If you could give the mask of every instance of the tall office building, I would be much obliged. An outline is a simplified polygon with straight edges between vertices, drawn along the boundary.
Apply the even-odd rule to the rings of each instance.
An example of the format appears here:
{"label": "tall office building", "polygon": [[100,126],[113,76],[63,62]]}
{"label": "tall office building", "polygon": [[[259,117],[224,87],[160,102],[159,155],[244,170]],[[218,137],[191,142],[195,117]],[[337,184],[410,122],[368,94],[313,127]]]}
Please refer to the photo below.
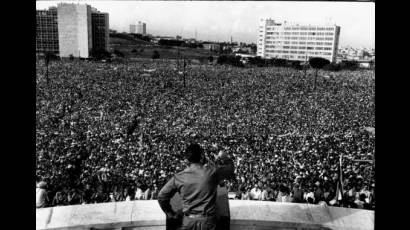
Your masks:
{"label": "tall office building", "polygon": [[107,50],[109,49],[108,44],[109,46],[109,17],[108,13],[103,13],[94,8],[92,8],[91,16],[92,32],[92,43],[93,49],[98,50]]}
{"label": "tall office building", "polygon": [[336,62],[340,32],[340,27],[335,25],[302,25],[284,22],[285,23],[278,23],[271,19],[262,19],[259,26],[259,33],[257,45],[257,56],[260,56],[264,58],[278,58],[303,61],[307,60],[311,57],[321,57],[327,59],[332,62]]}
{"label": "tall office building", "polygon": [[102,13],[93,8],[88,5],[60,3],[56,7],[52,7],[47,10],[36,10],[36,53],[52,52],[62,57],[70,57],[70,56],[86,58],[90,57],[90,51],[94,48],[108,50],[109,40],[109,18],[107,13]]}
{"label": "tall office building", "polygon": [[62,3],[58,5],[57,9],[58,21],[59,35],[59,39],[60,57],[67,57],[71,56],[89,58],[89,53],[92,48],[91,8],[89,5],[72,4]]}
{"label": "tall office building", "polygon": [[144,35],[145,37],[146,33],[146,23],[143,23],[139,21],[137,27],[137,33],[140,34]]}
{"label": "tall office building", "polygon": [[136,25],[135,24],[131,24],[130,27],[130,33],[135,34],[136,32]]}
{"label": "tall office building", "polygon": [[36,51],[39,53],[51,52],[57,55],[59,54],[58,25],[57,18],[57,7],[52,7],[47,10],[37,10],[36,13]]}

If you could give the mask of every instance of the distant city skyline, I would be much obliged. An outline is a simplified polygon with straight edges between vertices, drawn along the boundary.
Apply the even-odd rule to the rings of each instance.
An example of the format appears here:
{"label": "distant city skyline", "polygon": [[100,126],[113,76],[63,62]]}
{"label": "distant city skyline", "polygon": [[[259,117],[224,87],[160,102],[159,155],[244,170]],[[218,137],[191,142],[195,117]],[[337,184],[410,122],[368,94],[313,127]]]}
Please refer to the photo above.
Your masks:
{"label": "distant city skyline", "polygon": [[304,24],[323,24],[329,21],[341,27],[340,47],[351,46],[357,48],[363,47],[374,48],[375,44],[375,3],[369,2],[249,2],[236,2],[228,1],[224,2],[206,1],[119,1],[36,1],[36,9],[46,9],[51,6],[56,6],[60,2],[87,4],[109,14],[110,22],[110,29],[120,32],[129,32],[129,26],[141,20],[147,24],[147,34],[166,36],[174,36],[179,35],[185,38],[195,38],[195,31],[198,40],[229,41],[233,36],[233,41],[237,42],[256,43],[258,35],[258,26],[261,18],[271,18],[280,22],[289,21]]}

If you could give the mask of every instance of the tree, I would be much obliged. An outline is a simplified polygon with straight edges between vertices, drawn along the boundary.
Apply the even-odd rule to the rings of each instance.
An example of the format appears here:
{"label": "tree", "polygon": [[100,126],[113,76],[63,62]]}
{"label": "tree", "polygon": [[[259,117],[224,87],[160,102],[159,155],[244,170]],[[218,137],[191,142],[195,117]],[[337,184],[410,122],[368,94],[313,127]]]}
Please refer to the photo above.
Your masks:
{"label": "tree", "polygon": [[158,51],[156,50],[154,50],[151,57],[153,59],[159,59],[160,57],[160,55]]}
{"label": "tree", "polygon": [[343,62],[340,64],[342,69],[355,70],[359,68],[359,63],[357,61],[353,60],[349,60],[345,61],[341,61]]}
{"label": "tree", "polygon": [[74,57],[71,53],[69,56],[69,60],[71,61],[74,60]]}
{"label": "tree", "polygon": [[124,57],[124,54],[120,51],[116,49],[115,48],[114,53],[117,57]]}
{"label": "tree", "polygon": [[309,61],[310,66],[316,70],[315,75],[314,88],[315,90],[316,86],[318,70],[321,69],[327,65],[330,64],[330,61],[326,59],[319,57],[312,57],[314,58],[310,58]]}
{"label": "tree", "polygon": [[209,56],[208,59],[209,62],[212,63],[214,59],[213,56]]}

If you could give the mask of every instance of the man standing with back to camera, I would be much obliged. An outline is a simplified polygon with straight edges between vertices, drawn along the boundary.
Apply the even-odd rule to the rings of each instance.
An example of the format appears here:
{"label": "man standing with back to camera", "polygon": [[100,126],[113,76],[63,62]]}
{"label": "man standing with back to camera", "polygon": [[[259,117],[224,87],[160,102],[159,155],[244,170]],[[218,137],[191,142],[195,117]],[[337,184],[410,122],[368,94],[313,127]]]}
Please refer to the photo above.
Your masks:
{"label": "man standing with back to camera", "polygon": [[212,162],[208,162],[209,164],[204,165],[205,158],[203,150],[199,144],[190,144],[185,151],[185,156],[189,163],[189,167],[173,176],[164,186],[159,193],[158,197],[158,201],[162,210],[171,218],[176,218],[176,214],[170,205],[170,201],[176,192],[180,194],[182,202],[183,220],[182,225],[182,229],[187,230],[215,230],[217,222],[216,215],[216,209],[217,187],[219,183],[223,180],[233,176],[233,161],[229,159],[223,152],[220,152],[216,159],[222,161],[221,166],[217,166]]}

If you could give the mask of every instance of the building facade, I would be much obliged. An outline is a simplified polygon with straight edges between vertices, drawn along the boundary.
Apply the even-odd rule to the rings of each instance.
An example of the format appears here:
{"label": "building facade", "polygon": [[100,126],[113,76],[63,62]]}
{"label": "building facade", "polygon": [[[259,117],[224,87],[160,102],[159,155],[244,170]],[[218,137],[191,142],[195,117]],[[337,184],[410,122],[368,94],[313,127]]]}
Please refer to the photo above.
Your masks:
{"label": "building facade", "polygon": [[258,29],[257,56],[265,58],[278,58],[291,60],[306,61],[312,57],[321,57],[327,59],[332,62],[335,62],[337,56],[340,33],[340,27],[335,25],[303,25],[287,23],[288,22],[278,23],[271,19],[262,19]]}
{"label": "building facade", "polygon": [[95,9],[92,9],[91,17],[92,31],[92,43],[93,49],[98,50],[108,50],[109,48],[109,17],[108,13],[104,13],[100,12]]}
{"label": "building facade", "polygon": [[62,57],[70,57],[71,55],[75,57],[90,58],[90,51],[94,48],[108,50],[109,42],[109,15],[106,13],[102,13],[88,5],[80,4],[59,3],[56,7],[51,7],[47,10],[36,10],[36,53],[40,53],[51,52]]}
{"label": "building facade", "polygon": [[36,53],[45,53],[50,52],[57,55],[59,54],[59,46],[58,31],[57,12],[57,8],[53,7],[48,10],[37,10],[36,13]]}
{"label": "building facade", "polygon": [[140,34],[144,35],[145,37],[146,33],[146,23],[138,22],[137,29],[137,33]]}
{"label": "building facade", "polygon": [[91,16],[91,7],[87,5],[74,4],[60,3],[57,7],[59,35],[59,39],[60,57],[67,57],[72,56],[85,58],[89,58],[89,53],[92,48],[92,39]]}

